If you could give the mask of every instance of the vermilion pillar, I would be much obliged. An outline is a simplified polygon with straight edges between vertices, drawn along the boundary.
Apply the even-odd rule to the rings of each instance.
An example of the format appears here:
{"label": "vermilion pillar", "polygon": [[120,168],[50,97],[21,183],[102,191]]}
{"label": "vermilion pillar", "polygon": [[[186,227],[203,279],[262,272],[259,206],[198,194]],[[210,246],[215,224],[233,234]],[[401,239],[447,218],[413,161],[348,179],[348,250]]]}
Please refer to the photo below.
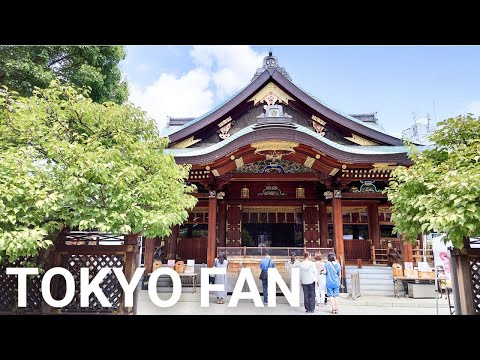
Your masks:
{"label": "vermilion pillar", "polygon": [[342,207],[341,194],[340,190],[334,190],[334,196],[332,200],[333,213],[334,229],[334,238],[335,252],[338,260],[342,265],[342,270],[341,272],[343,288],[340,289],[340,292],[346,292],[345,262],[344,242],[343,235],[343,222]]}
{"label": "vermilion pillar", "polygon": [[209,211],[208,230],[207,253],[207,266],[212,267],[214,263],[216,248],[216,237],[217,209],[217,204],[216,191],[212,190],[214,191],[209,191],[209,206],[208,213]]}
{"label": "vermilion pillar", "polygon": [[378,213],[378,204],[374,203],[376,204],[372,204],[368,207],[369,225],[369,234],[375,248],[380,248],[380,229]]}

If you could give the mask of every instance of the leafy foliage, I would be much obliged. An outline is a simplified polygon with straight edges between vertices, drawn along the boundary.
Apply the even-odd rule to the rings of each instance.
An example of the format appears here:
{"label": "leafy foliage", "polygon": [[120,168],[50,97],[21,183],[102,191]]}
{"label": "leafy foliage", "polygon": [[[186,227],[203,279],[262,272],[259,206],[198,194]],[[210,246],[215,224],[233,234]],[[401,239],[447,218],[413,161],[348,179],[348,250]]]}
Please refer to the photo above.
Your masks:
{"label": "leafy foliage", "polygon": [[127,100],[128,94],[127,82],[121,80],[121,73],[117,63],[126,57],[123,46],[0,46],[0,85],[5,85],[25,96],[31,96],[35,87],[46,88],[53,79],[58,78],[80,88],[88,85],[91,89],[90,97],[97,102],[113,101],[117,103],[122,103]]}
{"label": "leafy foliage", "polygon": [[89,99],[87,90],[79,92],[73,88],[53,81],[48,88],[34,90],[34,95],[28,99],[13,92],[0,90],[0,257],[14,258],[34,254],[40,249],[48,246],[56,231],[65,227],[116,233],[140,233],[149,237],[162,237],[168,235],[172,225],[183,222],[188,216],[187,210],[196,205],[196,199],[189,194],[194,188],[185,184],[190,167],[176,164],[172,156],[163,152],[169,140],[160,136],[152,119],[147,119],[144,112],[130,104],[120,105],[112,103],[98,104]]}
{"label": "leafy foliage", "polygon": [[392,218],[396,225],[395,231],[405,234],[407,240],[414,240],[419,233],[434,231],[445,233],[455,247],[462,248],[464,238],[473,237],[480,235],[480,118],[476,119],[471,115],[453,117],[439,123],[439,127],[431,137],[436,146],[419,153],[414,146],[409,144],[414,165],[409,168],[399,167],[394,172],[387,191],[389,199],[392,203],[394,212]]}

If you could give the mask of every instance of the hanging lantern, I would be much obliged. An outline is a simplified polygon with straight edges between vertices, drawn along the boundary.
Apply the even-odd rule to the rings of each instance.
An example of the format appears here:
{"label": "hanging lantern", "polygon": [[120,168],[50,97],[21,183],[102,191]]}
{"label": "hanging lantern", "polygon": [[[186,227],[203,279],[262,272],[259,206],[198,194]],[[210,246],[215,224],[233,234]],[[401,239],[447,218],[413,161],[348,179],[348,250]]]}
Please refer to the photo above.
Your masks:
{"label": "hanging lantern", "polygon": [[305,191],[304,187],[300,185],[296,189],[296,198],[299,199],[304,199],[305,197]]}
{"label": "hanging lantern", "polygon": [[248,199],[249,197],[249,190],[247,186],[245,184],[241,190],[241,198],[244,199]]}

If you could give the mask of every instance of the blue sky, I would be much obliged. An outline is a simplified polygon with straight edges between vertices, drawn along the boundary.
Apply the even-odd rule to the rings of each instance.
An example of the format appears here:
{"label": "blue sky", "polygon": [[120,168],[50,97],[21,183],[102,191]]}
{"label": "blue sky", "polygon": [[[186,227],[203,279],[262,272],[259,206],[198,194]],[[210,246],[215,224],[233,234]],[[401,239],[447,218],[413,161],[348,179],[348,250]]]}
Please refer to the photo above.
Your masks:
{"label": "blue sky", "polygon": [[255,71],[270,48],[296,84],[334,108],[350,114],[355,113],[376,112],[382,126],[390,133],[397,136],[412,124],[414,112],[417,119],[430,114],[431,120],[435,119],[433,100],[435,104],[437,121],[468,112],[480,115],[480,46],[280,46],[127,46],[127,57],[121,64],[122,70],[130,85],[130,101],[141,107],[163,127],[167,116],[199,116],[249,83]]}

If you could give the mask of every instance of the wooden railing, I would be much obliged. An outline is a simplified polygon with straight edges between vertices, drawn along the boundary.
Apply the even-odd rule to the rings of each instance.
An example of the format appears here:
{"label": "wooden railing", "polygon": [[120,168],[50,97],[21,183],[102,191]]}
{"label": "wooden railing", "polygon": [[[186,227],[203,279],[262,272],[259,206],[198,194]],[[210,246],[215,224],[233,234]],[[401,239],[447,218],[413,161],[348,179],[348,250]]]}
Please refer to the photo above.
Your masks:
{"label": "wooden railing", "polygon": [[[413,265],[417,265],[419,261],[420,262],[423,261],[424,253],[423,249],[418,247],[416,247],[412,249],[414,263],[416,263]],[[425,254],[426,260],[431,267],[435,266],[434,265],[433,256],[433,250],[431,249],[426,249],[426,253]]]}
{"label": "wooden railing", "polygon": [[373,264],[388,264],[388,249],[386,248],[376,248],[373,244],[371,247],[371,255]]}
{"label": "wooden railing", "polygon": [[289,258],[294,252],[296,256],[304,258],[303,257],[304,250],[312,254],[312,256],[316,253],[321,252],[325,259],[329,252],[333,252],[333,248],[318,248],[296,247],[217,247],[217,254],[223,253],[227,255],[227,259],[230,257],[261,257],[265,256],[266,251],[273,257],[284,257]]}
{"label": "wooden railing", "polygon": [[386,249],[388,250],[388,260],[389,258],[388,264],[390,265],[394,263],[397,263],[402,265],[402,269],[404,266],[404,264],[403,257],[400,251],[394,247]]}

